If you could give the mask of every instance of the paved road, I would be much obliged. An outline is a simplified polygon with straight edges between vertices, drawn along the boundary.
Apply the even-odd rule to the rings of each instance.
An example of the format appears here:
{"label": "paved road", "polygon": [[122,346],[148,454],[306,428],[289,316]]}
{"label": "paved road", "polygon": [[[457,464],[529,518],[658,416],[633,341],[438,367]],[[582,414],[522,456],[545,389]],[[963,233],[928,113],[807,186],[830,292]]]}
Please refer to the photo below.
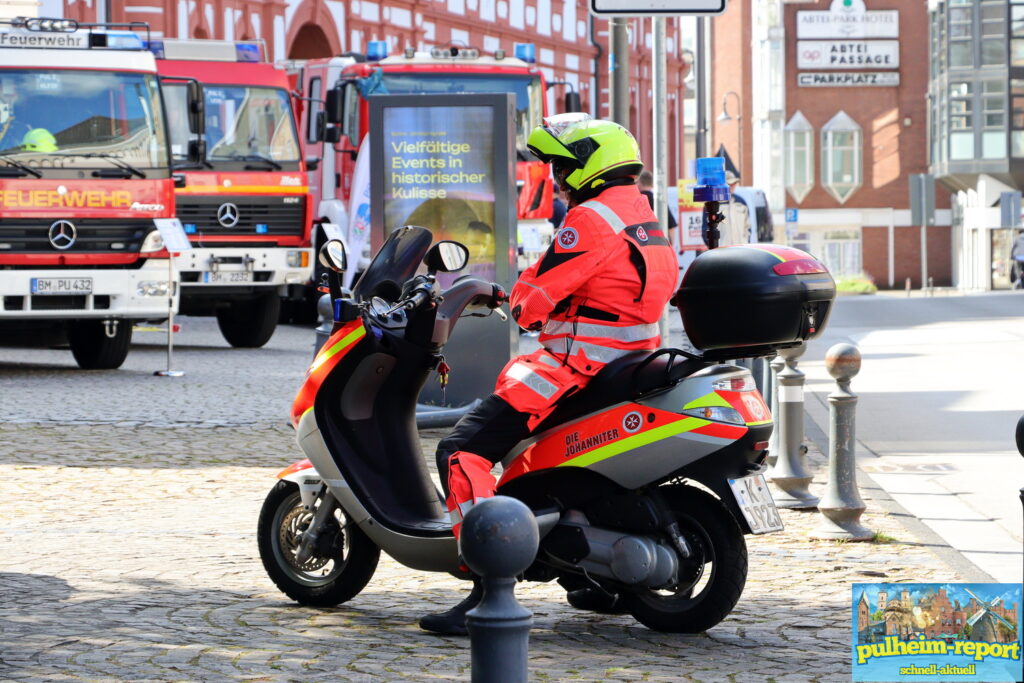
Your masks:
{"label": "paved road", "polygon": [[175,336],[174,367],[186,371],[184,378],[155,378],[152,372],[166,368],[165,332],[136,332],[126,364],[119,370],[84,372],[78,369],[68,349],[0,348],[0,410],[7,421],[28,421],[130,423],[155,425],[195,425],[286,424],[291,402],[312,356],[315,333],[310,327],[279,326],[269,343],[262,349],[233,349],[223,340],[213,318],[179,317],[182,331]]}
{"label": "paved road", "polygon": [[[162,364],[158,336],[135,347],[125,370],[86,373],[75,370],[68,351],[0,349],[0,563],[0,680],[153,681],[468,680],[469,655],[465,639],[433,637],[414,627],[417,615],[457,601],[465,587],[451,577],[412,572],[385,558],[371,584],[351,602],[333,609],[297,608],[278,593],[264,573],[256,553],[254,534],[259,507],[276,471],[296,457],[292,432],[283,424],[288,404],[309,357],[310,329],[281,328],[266,350],[238,352],[220,341],[212,320],[185,319],[180,364],[189,374],[179,379],[153,378],[150,373]],[[816,523],[815,514],[783,511],[786,532],[750,539],[750,576],[739,606],[727,620],[704,635],[684,636],[653,633],[625,616],[602,616],[572,610],[555,584],[521,585],[516,591],[534,615],[530,667],[532,680],[694,681],[698,682],[848,681],[851,581],[954,581],[960,579],[865,491],[871,511],[864,521],[895,540],[884,544],[837,544],[807,539]],[[430,451],[441,432],[425,434],[424,449]],[[812,453],[816,472],[824,471],[820,454]]]}
{"label": "paved road", "polygon": [[851,386],[859,397],[856,432],[863,447],[859,455],[861,467],[912,513],[924,521],[967,558],[998,581],[1021,582],[1022,514],[1018,491],[1024,484],[1024,462],[1014,447],[1015,422],[1024,412],[1024,298],[1020,291],[962,296],[912,297],[890,295],[840,298],[823,339],[812,342],[799,366],[808,374],[808,411],[821,426],[827,425],[826,395],[835,386],[822,365],[826,350],[837,341],[852,341],[861,348],[863,367]]}

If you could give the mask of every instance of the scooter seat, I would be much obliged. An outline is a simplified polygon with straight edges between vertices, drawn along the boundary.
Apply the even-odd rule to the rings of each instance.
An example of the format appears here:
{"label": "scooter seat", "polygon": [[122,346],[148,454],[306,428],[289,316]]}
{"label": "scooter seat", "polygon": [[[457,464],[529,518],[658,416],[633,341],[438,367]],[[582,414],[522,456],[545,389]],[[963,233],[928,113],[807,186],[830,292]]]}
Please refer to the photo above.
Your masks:
{"label": "scooter seat", "polygon": [[650,393],[672,386],[685,377],[709,365],[707,361],[690,358],[673,349],[662,349],[654,352],[642,351],[625,356],[606,365],[584,389],[563,399],[553,413],[541,423],[535,431],[537,433],[618,403],[634,400]]}

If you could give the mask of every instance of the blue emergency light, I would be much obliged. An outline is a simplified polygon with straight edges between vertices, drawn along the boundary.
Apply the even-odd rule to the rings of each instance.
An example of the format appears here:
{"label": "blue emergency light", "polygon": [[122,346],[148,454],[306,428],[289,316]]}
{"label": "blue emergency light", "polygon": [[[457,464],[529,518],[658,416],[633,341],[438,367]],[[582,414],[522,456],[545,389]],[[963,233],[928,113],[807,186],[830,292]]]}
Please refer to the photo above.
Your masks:
{"label": "blue emergency light", "polygon": [[368,61],[378,61],[388,57],[388,52],[387,41],[381,40],[376,40],[372,41],[369,41],[368,44],[366,56]]}
{"label": "blue emergency light", "polygon": [[707,157],[696,159],[696,171],[697,181],[693,190],[693,200],[698,202],[718,201],[716,202],[729,201],[730,197],[729,188],[725,181],[725,159],[721,157]]}
{"label": "blue emergency light", "polygon": [[536,62],[536,48],[534,44],[528,43],[514,43],[514,55],[516,58],[528,63],[532,64]]}
{"label": "blue emergency light", "polygon": [[184,228],[185,232],[189,234],[193,234],[197,232],[197,225],[190,223],[185,223]]}
{"label": "blue emergency light", "polygon": [[129,32],[103,32],[106,39],[106,47],[109,49],[121,49],[136,50],[145,49],[145,42],[137,34]]}
{"label": "blue emergency light", "polygon": [[255,229],[256,233],[261,234],[266,234],[268,231],[268,224],[259,223],[255,225]]}
{"label": "blue emergency light", "polygon": [[261,59],[260,44],[251,42],[240,42],[235,45],[237,63],[260,63]]}

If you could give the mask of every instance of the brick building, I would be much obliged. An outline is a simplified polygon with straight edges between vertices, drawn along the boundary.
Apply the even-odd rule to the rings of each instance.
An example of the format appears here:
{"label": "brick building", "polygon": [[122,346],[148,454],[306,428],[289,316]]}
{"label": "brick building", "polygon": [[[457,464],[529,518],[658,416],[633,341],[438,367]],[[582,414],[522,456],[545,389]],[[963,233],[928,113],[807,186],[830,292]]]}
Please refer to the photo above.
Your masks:
{"label": "brick building", "polygon": [[[538,64],[548,80],[567,81],[580,91],[585,111],[608,118],[608,22],[590,17],[586,3],[569,0],[44,0],[39,14],[85,20],[148,21],[156,36],[227,39],[263,39],[273,60],[325,57],[349,51],[364,51],[369,40],[387,40],[392,52],[408,46],[425,47],[453,43],[475,46],[488,53],[500,48],[512,55],[514,42],[535,43]],[[651,19],[633,19],[632,28],[631,128],[637,135],[644,158],[651,159]],[[683,82],[687,69],[679,37],[680,19],[667,20],[669,132],[669,178],[679,177],[682,168]],[[549,111],[558,112],[562,85],[549,90]]]}
{"label": "brick building", "polygon": [[[908,277],[915,288],[921,284],[921,228],[911,224],[908,176],[928,172],[928,7],[924,1],[888,0],[732,0],[725,15],[713,22],[712,147],[724,144],[742,172],[742,183],[766,190],[779,227],[785,223],[782,209],[798,209],[798,221],[786,227],[787,241],[822,258],[837,276],[866,273],[881,287],[902,287]],[[928,274],[938,286],[952,283],[949,198],[940,196],[936,222],[927,232]],[[732,120],[717,120],[726,106]]]}

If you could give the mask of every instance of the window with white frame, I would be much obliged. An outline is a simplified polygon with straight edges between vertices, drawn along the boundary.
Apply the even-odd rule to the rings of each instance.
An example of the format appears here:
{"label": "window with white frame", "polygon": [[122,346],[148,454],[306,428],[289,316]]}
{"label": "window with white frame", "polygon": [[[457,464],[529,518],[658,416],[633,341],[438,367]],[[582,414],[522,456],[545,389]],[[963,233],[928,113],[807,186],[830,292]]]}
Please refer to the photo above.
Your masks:
{"label": "window with white frame", "polygon": [[786,125],[784,129],[785,151],[785,188],[797,203],[801,203],[814,186],[814,147],[813,128],[802,112],[797,111]]}
{"label": "window with white frame", "polygon": [[863,163],[862,142],[863,136],[861,127],[844,111],[839,111],[821,130],[821,153],[822,157],[821,180],[824,187],[840,204],[845,203],[849,198],[862,184],[862,169]]}

